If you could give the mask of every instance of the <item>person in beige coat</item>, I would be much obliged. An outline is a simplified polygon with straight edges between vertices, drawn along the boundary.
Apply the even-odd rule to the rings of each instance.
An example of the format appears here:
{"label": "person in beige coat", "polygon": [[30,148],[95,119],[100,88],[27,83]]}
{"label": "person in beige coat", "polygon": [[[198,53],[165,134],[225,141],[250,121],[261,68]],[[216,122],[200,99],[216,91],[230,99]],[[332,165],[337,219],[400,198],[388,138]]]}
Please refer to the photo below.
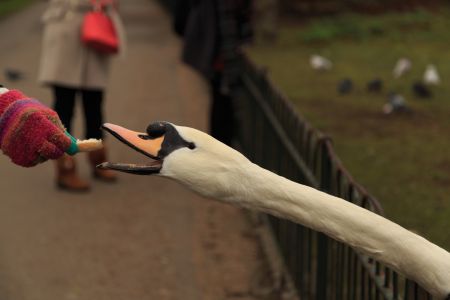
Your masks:
{"label": "person in beige coat", "polygon": [[[84,45],[81,40],[81,29],[85,14],[93,9],[93,0],[49,0],[48,6],[42,18],[44,25],[42,57],[38,81],[51,87],[54,95],[54,109],[58,114],[66,128],[70,132],[76,96],[81,96],[85,121],[85,133],[87,138],[101,139],[103,136],[100,127],[103,122],[102,106],[105,88],[107,83],[112,56],[100,53]],[[89,183],[83,180],[78,176],[74,159],[69,156],[65,156],[57,161],[56,175],[57,187],[74,191],[87,191],[90,187]],[[95,165],[107,160],[105,150],[102,149],[88,154],[94,177],[101,180],[110,182],[115,181],[116,177],[112,172],[95,169]],[[96,0],[104,4],[104,8],[113,21],[121,43],[119,51],[123,51],[124,39],[123,28],[116,9],[118,0]]]}

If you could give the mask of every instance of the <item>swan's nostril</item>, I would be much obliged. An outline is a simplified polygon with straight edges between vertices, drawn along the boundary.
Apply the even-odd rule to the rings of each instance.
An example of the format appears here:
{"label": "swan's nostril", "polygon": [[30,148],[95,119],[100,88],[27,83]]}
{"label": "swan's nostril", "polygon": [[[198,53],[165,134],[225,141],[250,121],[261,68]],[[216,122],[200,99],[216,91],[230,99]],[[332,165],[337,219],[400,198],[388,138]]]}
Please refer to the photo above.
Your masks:
{"label": "swan's nostril", "polygon": [[141,134],[139,135],[138,136],[138,137],[144,140],[148,140],[152,138],[148,135]]}
{"label": "swan's nostril", "polygon": [[166,133],[166,124],[162,122],[157,122],[150,124],[147,128],[147,133],[150,138],[156,138],[160,137]]}

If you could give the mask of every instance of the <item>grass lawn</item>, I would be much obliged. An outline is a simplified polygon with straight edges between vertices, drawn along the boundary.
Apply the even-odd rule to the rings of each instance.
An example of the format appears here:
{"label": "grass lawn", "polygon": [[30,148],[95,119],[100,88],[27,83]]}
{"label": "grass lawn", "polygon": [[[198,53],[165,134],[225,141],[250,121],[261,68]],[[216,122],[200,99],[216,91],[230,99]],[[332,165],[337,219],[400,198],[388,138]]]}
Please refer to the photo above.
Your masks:
{"label": "grass lawn", "polygon": [[[300,113],[319,129],[332,137],[338,154],[354,177],[381,201],[387,217],[422,235],[450,251],[450,29],[450,8],[446,7],[438,12],[415,12],[374,16],[364,16],[351,14],[325,19],[318,19],[302,24],[285,24],[281,26],[278,44],[268,46],[258,45],[250,49],[250,54],[259,65],[267,66],[273,80],[296,105]],[[434,97],[430,100],[421,100],[414,97],[411,86],[414,81],[420,79],[428,63],[436,64],[443,83],[433,89]],[[390,90],[403,94],[412,111],[408,114],[387,116],[380,112]],[[313,71],[309,64],[309,55],[318,53],[328,58],[334,63],[333,70],[325,72]],[[413,63],[412,71],[399,79],[393,79],[392,70],[399,57],[409,57]],[[336,92],[337,81],[347,77],[353,80],[355,88],[351,94],[342,96]],[[379,76],[384,82],[383,93],[371,94],[366,91],[367,81]]]}
{"label": "grass lawn", "polygon": [[11,13],[12,13],[18,10],[35,1],[37,0],[0,0],[0,19]]}

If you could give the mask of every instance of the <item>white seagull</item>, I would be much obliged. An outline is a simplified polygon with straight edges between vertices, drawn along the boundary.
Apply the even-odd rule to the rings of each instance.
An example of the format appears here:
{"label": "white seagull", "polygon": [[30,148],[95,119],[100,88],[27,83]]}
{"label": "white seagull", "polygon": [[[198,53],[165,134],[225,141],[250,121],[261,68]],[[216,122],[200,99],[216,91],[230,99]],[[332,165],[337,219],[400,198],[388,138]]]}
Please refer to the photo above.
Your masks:
{"label": "white seagull", "polygon": [[406,73],[411,70],[412,66],[412,62],[409,59],[405,58],[400,58],[397,62],[394,68],[393,73],[394,77],[397,78],[401,77],[402,76]]}
{"label": "white seagull", "polygon": [[331,61],[324,57],[314,54],[316,55],[311,55],[310,60],[310,64],[313,69],[322,71],[325,70],[329,70],[332,68],[332,64]]}
{"label": "white seagull", "polygon": [[435,66],[432,64],[428,64],[425,72],[423,76],[423,82],[428,85],[439,85],[441,81],[440,82],[440,77]]}

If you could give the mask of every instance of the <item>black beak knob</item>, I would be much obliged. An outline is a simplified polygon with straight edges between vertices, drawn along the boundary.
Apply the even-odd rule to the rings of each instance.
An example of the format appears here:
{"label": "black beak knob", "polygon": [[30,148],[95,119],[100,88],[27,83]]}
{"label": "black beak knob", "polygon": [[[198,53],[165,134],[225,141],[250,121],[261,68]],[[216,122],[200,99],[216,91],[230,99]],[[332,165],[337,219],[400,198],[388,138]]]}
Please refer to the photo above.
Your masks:
{"label": "black beak knob", "polygon": [[148,126],[146,131],[149,137],[152,138],[157,138],[163,136],[166,132],[166,123],[162,122],[154,122]]}

